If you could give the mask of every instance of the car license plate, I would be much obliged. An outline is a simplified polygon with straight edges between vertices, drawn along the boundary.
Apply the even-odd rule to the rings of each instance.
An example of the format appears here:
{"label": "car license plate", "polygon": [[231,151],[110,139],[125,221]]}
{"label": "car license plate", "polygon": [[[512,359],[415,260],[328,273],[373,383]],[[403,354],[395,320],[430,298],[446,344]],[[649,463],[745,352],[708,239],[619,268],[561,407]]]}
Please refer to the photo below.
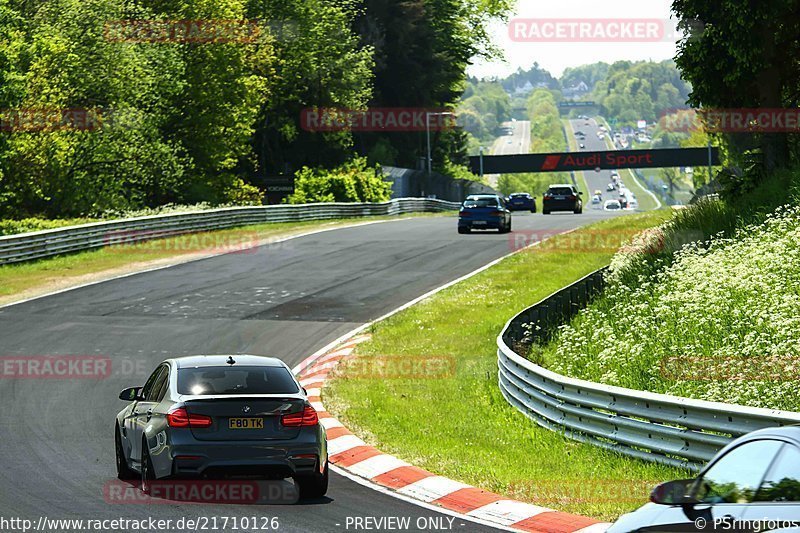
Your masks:
{"label": "car license plate", "polygon": [[229,429],[264,429],[264,418],[229,418]]}
{"label": "car license plate", "polygon": [[474,221],[473,224],[476,225],[484,225],[488,222],[484,221]]}
{"label": "car license plate", "polygon": [[558,195],[560,196],[554,196],[553,199],[556,200],[564,200],[565,198],[566,197],[562,196]]}

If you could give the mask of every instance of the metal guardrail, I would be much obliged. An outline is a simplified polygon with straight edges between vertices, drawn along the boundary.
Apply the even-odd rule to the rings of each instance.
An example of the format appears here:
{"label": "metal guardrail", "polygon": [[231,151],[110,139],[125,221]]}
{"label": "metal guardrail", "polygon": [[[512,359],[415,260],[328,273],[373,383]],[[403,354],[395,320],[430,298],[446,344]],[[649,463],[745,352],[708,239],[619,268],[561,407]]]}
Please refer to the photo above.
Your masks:
{"label": "metal guardrail", "polygon": [[650,461],[697,470],[720,449],[734,438],[760,428],[800,424],[800,413],[697,400],[616,387],[563,376],[535,364],[515,352],[538,336],[539,340],[546,340],[558,325],[565,322],[598,293],[602,283],[597,280],[604,273],[601,269],[564,288],[515,316],[506,325],[497,340],[500,390],[507,401],[538,424],[579,441],[586,442],[627,455]]}
{"label": "metal guardrail", "polygon": [[460,204],[436,199],[414,198],[401,198],[382,203],[328,203],[239,207],[183,213],[158,215],[108,221],[0,237],[0,265],[25,261],[113,245],[127,244],[188,233],[223,229],[254,224],[403,214],[417,212],[437,212],[457,209]]}

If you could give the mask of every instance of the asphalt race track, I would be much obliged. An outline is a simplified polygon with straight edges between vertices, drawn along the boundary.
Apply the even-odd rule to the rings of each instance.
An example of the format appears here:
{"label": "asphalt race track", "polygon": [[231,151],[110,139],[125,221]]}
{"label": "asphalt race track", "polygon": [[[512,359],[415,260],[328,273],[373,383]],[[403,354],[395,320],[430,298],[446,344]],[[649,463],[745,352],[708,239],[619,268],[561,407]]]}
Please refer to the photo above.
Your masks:
{"label": "asphalt race track", "polygon": [[[91,355],[109,357],[112,365],[108,376],[72,379],[0,378],[0,466],[0,513],[1,517],[102,519],[113,518],[172,518],[207,516],[278,516],[281,531],[346,531],[347,517],[386,516],[415,518],[446,516],[377,492],[332,473],[328,499],[295,506],[204,505],[166,501],[157,505],[106,502],[103,486],[115,479],[113,444],[114,415],[125,405],[116,396],[125,386],[141,386],[155,365],[166,357],[208,353],[246,353],[279,356],[291,366],[348,331],[399,306],[425,292],[510,252],[515,237],[567,230],[610,215],[589,209],[582,214],[514,214],[514,234],[502,235],[492,232],[457,235],[455,216],[409,219],[330,231],[260,248],[254,252],[229,254],[100,283],[0,309],[0,356]],[[492,529],[456,518],[454,531],[488,531]]]}

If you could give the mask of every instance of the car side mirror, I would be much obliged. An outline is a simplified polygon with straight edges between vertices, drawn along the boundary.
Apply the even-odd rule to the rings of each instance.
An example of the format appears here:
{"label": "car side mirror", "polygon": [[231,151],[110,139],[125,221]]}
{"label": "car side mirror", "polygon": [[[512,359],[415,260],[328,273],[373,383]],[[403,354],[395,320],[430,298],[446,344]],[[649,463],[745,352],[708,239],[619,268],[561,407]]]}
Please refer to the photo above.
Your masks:
{"label": "car side mirror", "polygon": [[140,394],[142,387],[131,387],[123,390],[119,395],[119,399],[125,401],[133,401],[141,399]]}
{"label": "car side mirror", "polygon": [[578,195],[582,195],[584,193],[582,191],[578,191]]}
{"label": "car side mirror", "polygon": [[685,479],[666,482],[655,487],[650,494],[650,501],[657,504],[664,505],[675,505],[692,503],[689,494],[690,487],[697,480],[693,479]]}

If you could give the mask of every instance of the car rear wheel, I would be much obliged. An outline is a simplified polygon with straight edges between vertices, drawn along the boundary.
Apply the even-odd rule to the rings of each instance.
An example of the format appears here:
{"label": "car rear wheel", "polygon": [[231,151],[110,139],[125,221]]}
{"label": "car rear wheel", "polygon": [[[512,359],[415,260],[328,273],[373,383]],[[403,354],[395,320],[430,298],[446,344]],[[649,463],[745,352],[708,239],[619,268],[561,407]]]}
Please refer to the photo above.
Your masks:
{"label": "car rear wheel", "polygon": [[294,479],[298,489],[300,499],[310,499],[319,498],[325,495],[328,489],[329,475],[329,468],[327,463],[326,465],[323,474],[315,474],[308,476],[296,476]]}
{"label": "car rear wheel", "polygon": [[122,446],[120,431],[118,426],[115,426],[115,445],[116,463],[117,477],[121,480],[133,480],[137,478],[138,474],[129,467],[123,451]]}
{"label": "car rear wheel", "polygon": [[574,211],[574,214],[582,214],[582,207],[579,208]]}
{"label": "car rear wheel", "polygon": [[545,209],[543,209],[542,212],[543,215],[549,215],[550,213],[550,211]]}
{"label": "car rear wheel", "polygon": [[141,467],[141,489],[143,493],[148,494],[151,492],[152,487],[152,483],[155,479],[155,475],[151,459],[150,459],[148,447],[146,439],[143,439],[142,444]]}
{"label": "car rear wheel", "polygon": [[461,234],[469,234],[470,232],[470,228],[466,227],[458,227],[458,233]]}

